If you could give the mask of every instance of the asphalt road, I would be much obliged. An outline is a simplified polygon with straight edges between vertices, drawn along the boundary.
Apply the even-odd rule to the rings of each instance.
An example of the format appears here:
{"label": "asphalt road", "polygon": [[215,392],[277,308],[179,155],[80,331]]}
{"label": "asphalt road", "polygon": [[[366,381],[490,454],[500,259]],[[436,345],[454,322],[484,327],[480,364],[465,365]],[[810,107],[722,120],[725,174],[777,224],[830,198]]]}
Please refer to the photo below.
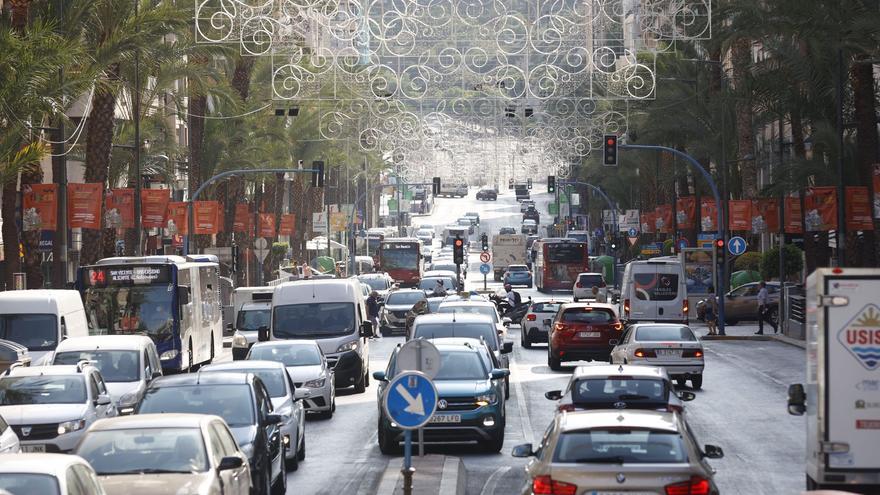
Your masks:
{"label": "asphalt road", "polygon": [[[803,382],[804,372],[804,350],[778,342],[728,341],[706,343],[706,368],[704,385],[696,400],[687,404],[689,420],[700,442],[722,446],[726,458],[711,462],[717,470],[716,480],[724,494],[798,494],[804,485],[804,419],[787,415],[785,403],[787,384]],[[288,494],[374,494],[390,458],[380,454],[377,443],[377,407],[376,384],[371,382],[365,394],[354,394],[348,390],[338,391],[336,415],[331,419],[310,419],[306,427],[307,456],[297,472],[288,474]],[[507,405],[508,420],[504,447],[500,454],[473,453],[461,448],[430,451],[462,457],[468,474],[468,494],[517,494],[525,481],[524,460],[509,456],[514,445],[538,440],[553,416],[552,403],[544,398],[544,392],[562,387],[568,379],[572,366],[553,373],[546,364],[546,347],[540,345],[528,351],[519,346],[519,327],[513,326],[508,337],[515,342],[511,366],[511,396]],[[483,227],[490,235],[503,226],[519,226],[519,208],[511,193],[503,194],[497,202],[476,202],[472,191],[466,199],[438,199],[434,215],[416,218],[415,223],[441,226],[453,221],[467,211],[479,211]],[[387,337],[370,345],[370,371],[384,369],[392,349],[403,341],[403,337]],[[469,288],[483,284],[475,251],[471,256]],[[549,194],[534,195],[545,223]],[[521,290],[522,297],[546,297],[532,290]],[[500,289],[490,278],[488,286]]]}

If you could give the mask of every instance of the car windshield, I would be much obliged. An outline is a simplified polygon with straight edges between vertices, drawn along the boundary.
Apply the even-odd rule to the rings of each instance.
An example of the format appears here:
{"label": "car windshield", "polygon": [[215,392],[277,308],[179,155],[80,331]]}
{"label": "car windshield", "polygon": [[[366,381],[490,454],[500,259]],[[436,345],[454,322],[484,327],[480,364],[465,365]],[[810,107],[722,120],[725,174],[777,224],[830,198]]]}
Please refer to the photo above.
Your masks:
{"label": "car windshield", "polygon": [[54,349],[57,345],[57,337],[56,316],[51,314],[2,314],[0,318],[0,339],[8,340],[18,343],[32,351],[42,351]]}
{"label": "car windshield", "polygon": [[562,321],[566,323],[604,324],[613,322],[615,318],[612,312],[607,310],[599,310],[591,308],[572,308],[565,311],[562,316]]}
{"label": "car windshield", "polygon": [[56,353],[53,364],[58,365],[74,365],[83,360],[93,361],[94,365],[98,368],[105,382],[133,382],[141,380],[141,371],[138,351],[122,350],[95,350],[91,351],[69,351]]}
{"label": "car windshield", "polygon": [[455,272],[457,266],[453,263],[435,263],[431,265],[431,271],[450,271]]}
{"label": "car windshield", "polygon": [[317,346],[313,344],[287,344],[283,345],[278,345],[254,346],[249,353],[247,359],[254,360],[265,360],[278,362],[282,363],[286,366],[313,366],[320,365],[322,361],[320,352]]}
{"label": "car windshield", "polygon": [[650,301],[666,301],[675,300],[678,296],[678,290],[679,278],[677,274],[637,273],[633,275],[634,288],[636,299]]}
{"label": "car windshield", "polygon": [[272,324],[272,330],[275,337],[281,339],[316,338],[347,335],[355,332],[354,307],[353,303],[341,302],[332,302],[328,303],[314,303],[283,305],[275,307]]}
{"label": "car windshield", "polygon": [[247,384],[194,384],[179,386],[155,386],[148,389],[138,408],[137,414],[160,413],[176,413],[213,414],[222,417],[230,427],[248,426],[255,424],[253,401],[250,388]]}
{"label": "car windshield", "polygon": [[531,311],[537,313],[557,313],[562,303],[536,303],[532,305]]}
{"label": "car windshield", "polygon": [[613,429],[597,429],[586,431],[572,431],[563,433],[560,438],[554,456],[554,462],[567,463],[623,463],[642,464],[665,463],[687,463],[687,456],[682,438],[678,433],[672,432],[622,428]]}
{"label": "car windshield", "polygon": [[569,244],[548,244],[548,250],[547,261],[550,263],[582,263],[586,258],[586,253],[584,245],[581,243],[573,243]]}
{"label": "car windshield", "polygon": [[412,306],[417,302],[425,298],[424,291],[407,291],[405,292],[393,292],[389,294],[386,300],[386,305],[407,305]]}
{"label": "car windshield", "polygon": [[636,379],[590,378],[588,379],[578,379],[572,386],[572,399],[574,403],[581,405],[605,406],[610,407],[617,402],[634,403],[663,403],[667,401],[668,393],[664,380],[650,379]]}
{"label": "car windshield", "polygon": [[0,488],[13,495],[27,495],[31,494],[52,495],[56,495],[61,494],[57,480],[54,476],[46,474],[20,473],[0,473]]}
{"label": "car windshield", "polygon": [[121,429],[92,431],[88,432],[77,449],[76,454],[85,459],[99,475],[182,473],[204,472],[209,469],[208,460],[203,439],[199,428],[164,428],[140,428],[127,430]]}
{"label": "car windshield", "polygon": [[284,381],[286,379],[285,370],[277,368],[248,368],[244,367],[226,368],[219,368],[207,367],[202,372],[224,372],[247,373],[252,373],[260,378],[269,393],[270,397],[275,398],[285,397],[287,392]]}
{"label": "car windshield", "polygon": [[426,290],[430,291],[434,289],[437,285],[437,280],[442,280],[444,288],[448,291],[454,289],[454,282],[452,278],[448,277],[436,277],[434,278],[424,278],[420,280],[418,288],[423,291]]}
{"label": "car windshield", "polygon": [[256,331],[263,327],[269,327],[271,312],[269,307],[258,309],[243,309],[238,313],[236,325],[236,329],[242,331]]}
{"label": "car windshield", "polygon": [[86,290],[84,296],[84,304],[91,335],[119,335],[141,334],[150,336],[156,342],[163,342],[171,339],[173,335],[173,322],[174,316],[172,300],[174,284],[163,284],[163,285],[91,287]]}
{"label": "car windshield", "polygon": [[388,287],[387,281],[385,279],[376,277],[360,277],[359,279],[361,283],[367,284],[372,290],[386,290]]}
{"label": "car windshield", "polygon": [[494,306],[469,304],[460,304],[456,305],[447,303],[440,306],[438,310],[439,313],[475,314],[480,315],[492,317],[493,322],[498,323],[497,313]]}
{"label": "car windshield", "polygon": [[15,405],[61,404],[81,404],[86,402],[87,396],[83,376],[47,375],[49,376],[13,376],[0,379],[0,405],[4,406]]}
{"label": "car windshield", "polygon": [[489,323],[450,323],[429,323],[417,324],[413,333],[413,338],[437,339],[444,338],[473,338],[478,339],[482,338],[493,351],[498,349],[498,340],[495,326]]}
{"label": "car windshield", "polygon": [[689,327],[683,326],[655,326],[648,325],[644,326],[639,326],[636,331],[635,340],[640,341],[675,341],[694,342],[697,340],[694,334]]}

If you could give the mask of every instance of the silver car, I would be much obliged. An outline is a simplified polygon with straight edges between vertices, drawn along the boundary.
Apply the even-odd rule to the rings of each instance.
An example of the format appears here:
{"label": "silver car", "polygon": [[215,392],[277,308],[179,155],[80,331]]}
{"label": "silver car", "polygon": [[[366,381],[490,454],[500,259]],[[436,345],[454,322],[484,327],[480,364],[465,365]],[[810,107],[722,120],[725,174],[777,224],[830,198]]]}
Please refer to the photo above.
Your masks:
{"label": "silver car", "polygon": [[405,333],[407,315],[415,304],[426,297],[424,291],[416,289],[401,289],[390,292],[386,298],[380,312],[379,318],[380,324],[380,330],[383,336],[394,332]]}
{"label": "silver car", "polygon": [[294,471],[298,469],[298,463],[305,459],[305,431],[304,421],[305,413],[302,401],[296,397],[296,388],[284,364],[276,361],[246,360],[208,365],[201,368],[201,372],[232,372],[253,373],[262,380],[269,394],[272,404],[274,413],[282,416],[281,430],[284,437],[285,451],[285,457],[288,471]]}
{"label": "silver car", "polygon": [[519,445],[513,449],[513,457],[532,457],[526,466],[527,480],[522,489],[522,494],[545,493],[563,494],[606,493],[696,494],[717,495],[718,489],[713,480],[714,470],[706,460],[724,457],[722,449],[710,444],[701,449],[680,415],[674,412],[623,410],[599,410],[592,411],[564,412],[556,415],[537,449],[530,444]]}
{"label": "silver car", "polygon": [[2,416],[0,416],[0,454],[7,453],[16,453],[20,452],[20,443],[16,434]]}
{"label": "silver car", "polygon": [[520,323],[521,344],[523,348],[531,348],[532,344],[536,342],[547,342],[550,327],[544,324],[545,319],[552,319],[559,310],[564,301],[549,300],[531,301],[527,311]]}
{"label": "silver car", "polygon": [[680,324],[644,323],[629,326],[611,353],[611,364],[640,364],[663,367],[679,386],[683,386],[689,379],[693,388],[698,389],[702,388],[704,365],[704,351],[701,341],[688,326]]}
{"label": "silver car", "polygon": [[75,455],[27,453],[29,454],[0,454],[0,493],[21,494],[81,495],[85,493],[91,495],[105,495],[105,491],[102,487],[94,470],[86,461]]}
{"label": "silver car", "polygon": [[262,360],[280,362],[286,367],[290,377],[294,382],[296,398],[302,400],[305,412],[320,413],[327,418],[331,418],[336,409],[334,377],[333,370],[329,367],[325,356],[316,342],[309,340],[285,340],[258,343],[252,347],[246,359],[251,360]]}

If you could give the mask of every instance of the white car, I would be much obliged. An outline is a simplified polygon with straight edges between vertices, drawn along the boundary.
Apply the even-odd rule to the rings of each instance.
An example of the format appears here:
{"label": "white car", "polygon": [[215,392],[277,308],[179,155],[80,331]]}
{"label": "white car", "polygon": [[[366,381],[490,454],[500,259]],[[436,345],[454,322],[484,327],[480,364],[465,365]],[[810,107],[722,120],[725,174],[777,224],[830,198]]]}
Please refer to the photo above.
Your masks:
{"label": "white car", "polygon": [[302,400],[305,412],[317,412],[327,418],[331,418],[336,409],[335,396],[334,374],[328,365],[327,360],[320,348],[313,340],[282,340],[255,344],[251,349],[246,360],[263,360],[279,362],[285,365],[290,377],[294,382],[296,397]]}
{"label": "white car", "polygon": [[9,453],[16,453],[20,452],[20,443],[16,434],[2,416],[0,416],[0,454]]}
{"label": "white car", "polygon": [[531,301],[528,309],[521,322],[521,345],[525,348],[531,348],[532,344],[536,342],[547,342],[549,333],[550,327],[544,324],[544,319],[552,319],[559,310],[564,301],[548,300],[542,300],[538,301]]}
{"label": "white car", "polygon": [[703,383],[704,359],[704,350],[700,340],[687,325],[662,323],[642,323],[629,326],[611,353],[611,364],[638,364],[663,367],[679,386],[683,386],[686,380],[690,380],[694,389],[700,389]]}
{"label": "white car", "polygon": [[46,454],[30,453],[32,454],[0,454],[0,490],[13,495],[28,495],[32,494],[47,495],[107,495],[101,485],[94,470],[85,460],[76,455]]}
{"label": "white car", "polygon": [[488,316],[492,319],[495,325],[499,336],[506,337],[508,327],[511,322],[510,318],[503,318],[499,315],[495,304],[487,300],[480,298],[469,299],[450,300],[446,299],[440,304],[437,313],[473,314]]}
{"label": "white car", "polygon": [[[602,303],[608,303],[607,285],[601,273],[580,273],[575,282],[572,289],[573,297],[573,301],[577,302],[581,300],[591,300]],[[592,289],[594,286],[598,288],[598,294],[594,296]]]}

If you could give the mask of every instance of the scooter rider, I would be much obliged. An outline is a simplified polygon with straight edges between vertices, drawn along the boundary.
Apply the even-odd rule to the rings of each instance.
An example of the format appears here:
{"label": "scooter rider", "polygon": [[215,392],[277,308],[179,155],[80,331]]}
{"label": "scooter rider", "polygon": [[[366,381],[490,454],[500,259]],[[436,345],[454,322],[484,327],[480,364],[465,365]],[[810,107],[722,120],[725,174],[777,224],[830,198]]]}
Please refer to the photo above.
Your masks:
{"label": "scooter rider", "polygon": [[504,288],[506,292],[506,301],[509,307],[505,313],[505,314],[510,311],[518,307],[522,302],[520,294],[518,292],[514,291],[511,284],[505,284]]}

